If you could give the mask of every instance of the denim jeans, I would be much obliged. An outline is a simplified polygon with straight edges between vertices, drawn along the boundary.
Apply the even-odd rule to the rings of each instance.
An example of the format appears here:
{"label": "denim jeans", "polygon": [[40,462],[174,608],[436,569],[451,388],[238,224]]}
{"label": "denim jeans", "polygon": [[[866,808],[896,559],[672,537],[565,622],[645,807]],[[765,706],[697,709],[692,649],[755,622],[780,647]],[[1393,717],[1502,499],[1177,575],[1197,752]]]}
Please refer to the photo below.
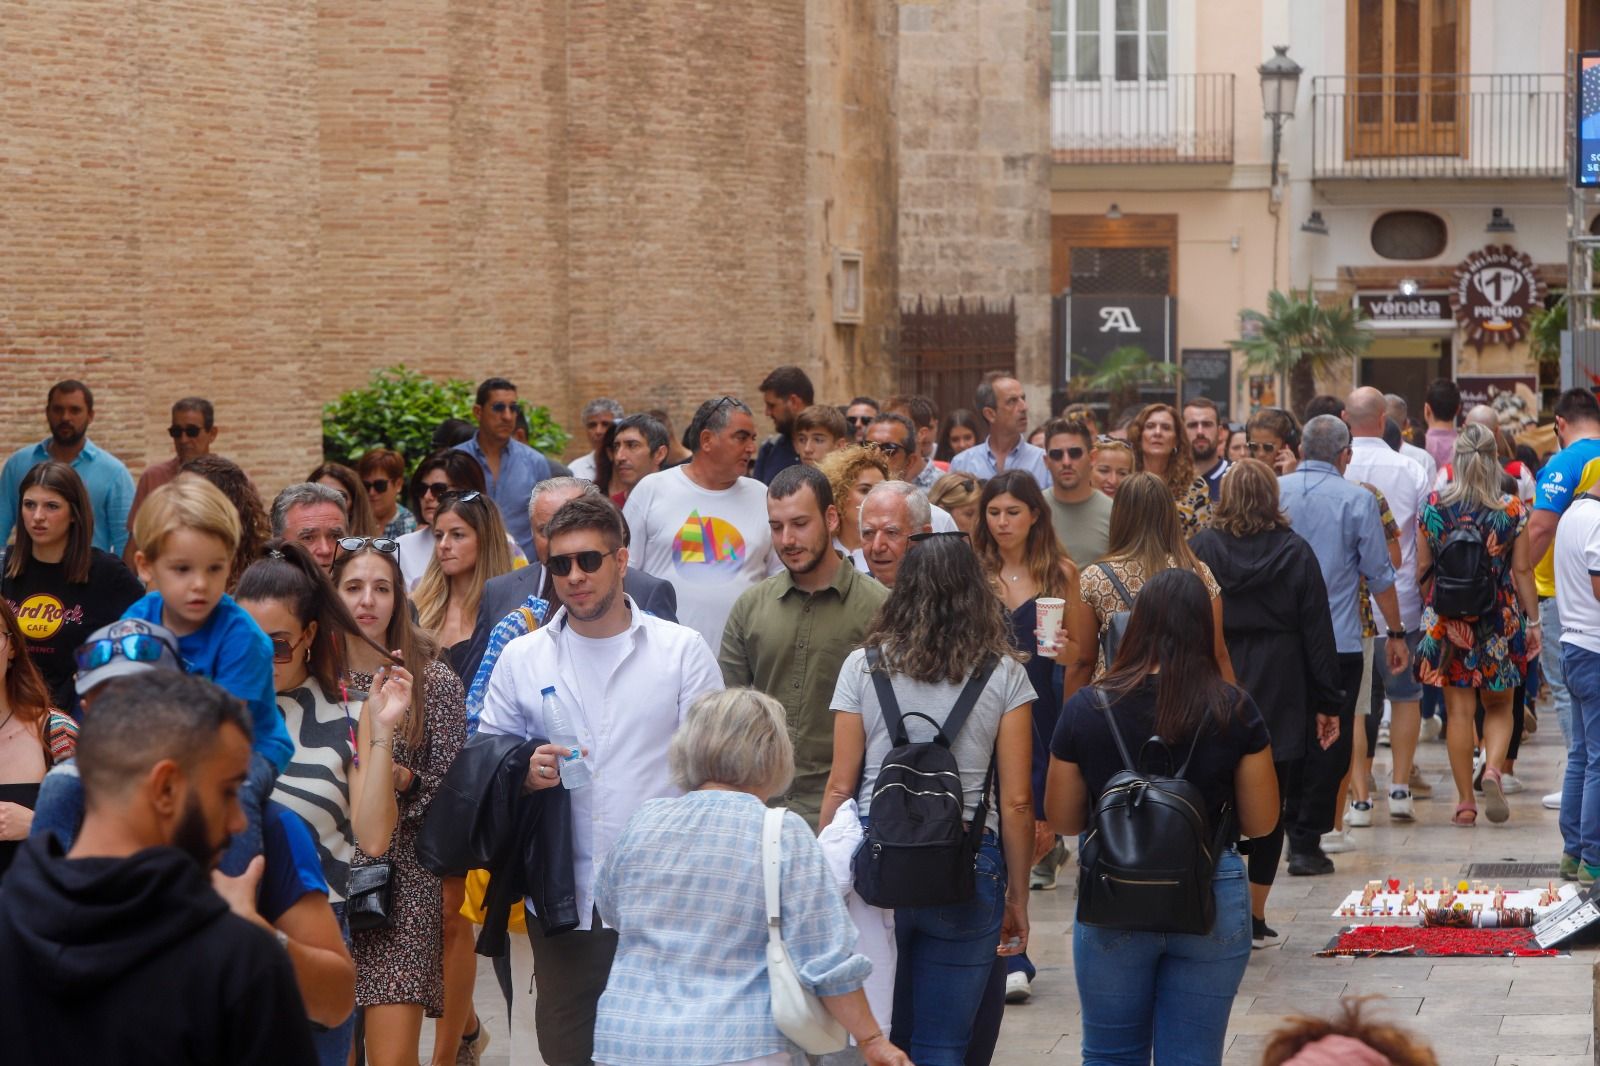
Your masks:
{"label": "denim jeans", "polygon": [[1082,1012],[1082,1066],[1149,1066],[1152,1060],[1164,1066],[1216,1066],[1221,1063],[1230,1010],[1251,954],[1250,910],[1244,863],[1231,848],[1219,861],[1214,884],[1217,910],[1215,925],[1208,935],[1166,934],[1113,930],[1076,923],[1074,930],[1074,966]]}
{"label": "denim jeans", "polygon": [[1565,681],[1563,660],[1562,629],[1556,601],[1553,597],[1540,599],[1541,636],[1543,643],[1539,660],[1545,681],[1549,686],[1555,706],[1559,728],[1565,740],[1571,741],[1572,701]]}
{"label": "denim jeans", "polygon": [[274,787],[277,775],[276,767],[259,752],[252,752],[248,774],[239,792],[239,800],[246,818],[246,828],[232,838],[218,864],[218,870],[227,876],[240,876],[255,856],[263,853],[263,835],[262,824],[264,809]]}
{"label": "denim jeans", "polygon": [[963,1066],[978,1008],[995,963],[1004,908],[1007,873],[993,833],[986,833],[976,860],[976,893],[970,901],[944,906],[895,908],[898,958],[891,1039],[919,1066]]}
{"label": "denim jeans", "polygon": [[[356,1011],[352,1012],[340,1025],[330,1028],[311,1022],[312,1040],[319,1066],[344,1066],[348,1061],[354,1034]],[[331,906],[347,950],[351,949],[351,939],[346,916],[346,903],[332,901]]]}
{"label": "denim jeans", "polygon": [[82,824],[85,808],[83,790],[74,759],[68,759],[52,768],[43,779],[37,799],[29,835],[34,838],[52,832],[64,849],[70,849]]}
{"label": "denim jeans", "polygon": [[1568,736],[1568,756],[1564,774],[1559,822],[1564,852],[1592,866],[1600,866],[1600,654],[1565,643],[1562,647],[1563,668],[1571,702]]}

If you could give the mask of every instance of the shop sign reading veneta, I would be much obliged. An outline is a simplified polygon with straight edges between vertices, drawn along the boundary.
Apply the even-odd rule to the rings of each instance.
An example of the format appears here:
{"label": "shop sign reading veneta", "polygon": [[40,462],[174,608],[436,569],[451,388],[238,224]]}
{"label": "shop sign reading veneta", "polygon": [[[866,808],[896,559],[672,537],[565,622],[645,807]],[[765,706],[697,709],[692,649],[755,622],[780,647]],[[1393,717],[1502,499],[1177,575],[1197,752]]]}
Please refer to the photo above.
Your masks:
{"label": "shop sign reading veneta", "polygon": [[1454,315],[1467,343],[1481,351],[1488,343],[1513,347],[1527,336],[1530,315],[1543,306],[1547,288],[1529,255],[1506,245],[1490,245],[1469,255],[1457,268],[1453,277],[1450,301]]}

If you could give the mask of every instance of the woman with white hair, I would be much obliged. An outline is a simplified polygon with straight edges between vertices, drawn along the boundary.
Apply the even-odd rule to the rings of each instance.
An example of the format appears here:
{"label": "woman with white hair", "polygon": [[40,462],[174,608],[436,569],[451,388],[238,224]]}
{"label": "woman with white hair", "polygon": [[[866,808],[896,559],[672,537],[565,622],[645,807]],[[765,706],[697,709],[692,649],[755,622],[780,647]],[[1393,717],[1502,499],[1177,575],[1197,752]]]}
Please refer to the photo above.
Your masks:
{"label": "woman with white hair", "polygon": [[[731,689],[705,695],[692,706],[669,748],[669,770],[683,797],[648,801],[638,809],[610,850],[596,883],[595,903],[602,920],[619,933],[617,952],[597,1011],[594,1060],[606,1066],[788,1066],[799,1052],[775,1024],[767,965],[768,939],[761,837],[768,798],[784,793],[793,774],[793,750],[780,703],[752,689]],[[857,932],[816,839],[798,814],[784,813],[781,838],[781,933],[800,980],[855,1039],[867,1066],[911,1066],[910,1060],[890,1043],[874,1019],[862,988],[871,964],[854,950]]]}

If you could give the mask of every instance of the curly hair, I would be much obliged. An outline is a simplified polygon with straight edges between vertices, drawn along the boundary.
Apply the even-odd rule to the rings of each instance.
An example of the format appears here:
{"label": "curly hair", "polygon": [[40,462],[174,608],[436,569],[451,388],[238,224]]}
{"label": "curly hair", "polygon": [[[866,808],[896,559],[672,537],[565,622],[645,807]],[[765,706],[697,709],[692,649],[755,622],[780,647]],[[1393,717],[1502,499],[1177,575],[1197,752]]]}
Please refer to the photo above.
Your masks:
{"label": "curly hair", "polygon": [[182,472],[195,474],[210,482],[226,496],[238,512],[240,527],[240,536],[227,583],[227,591],[234,592],[244,571],[259,557],[272,532],[267,510],[253,483],[243,469],[231,460],[217,454],[206,454],[184,464]]}
{"label": "curly hair", "polygon": [[1219,502],[1213,506],[1211,527],[1233,537],[1246,537],[1273,530],[1291,528],[1289,520],[1280,507],[1277,475],[1270,466],[1260,460],[1245,459],[1233,463],[1223,477]]}
{"label": "curly hair", "polygon": [[1022,662],[1022,655],[1013,645],[1009,613],[985,576],[974,551],[962,540],[935,536],[910,549],[902,562],[890,595],[879,610],[862,641],[864,647],[878,647],[882,666],[891,673],[930,683],[961,683],[989,657],[1010,657]]}
{"label": "curly hair", "polygon": [[1145,471],[1145,458],[1142,446],[1142,437],[1145,425],[1154,414],[1164,412],[1173,420],[1175,444],[1163,478],[1176,500],[1188,492],[1195,479],[1192,455],[1184,423],[1172,406],[1164,403],[1156,403],[1143,407],[1128,426],[1127,437],[1134,456],[1136,472]]}
{"label": "curly hair", "polygon": [[1332,1020],[1304,1016],[1292,1017],[1270,1037],[1261,1059],[1262,1066],[1285,1066],[1307,1048],[1331,1037],[1356,1041],[1386,1058],[1394,1066],[1438,1066],[1438,1060],[1431,1048],[1417,1040],[1404,1030],[1388,1023],[1369,1021],[1363,1017],[1364,1005],[1377,996],[1343,1000],[1340,1015]]}
{"label": "curly hair", "polygon": [[[888,464],[882,453],[875,448],[858,445],[852,445],[830,452],[818,463],[818,468],[829,480],[836,504],[841,508],[841,518],[849,500],[849,491],[864,470],[871,468],[879,471],[886,481],[890,478]],[[857,516],[850,515],[852,529]]]}

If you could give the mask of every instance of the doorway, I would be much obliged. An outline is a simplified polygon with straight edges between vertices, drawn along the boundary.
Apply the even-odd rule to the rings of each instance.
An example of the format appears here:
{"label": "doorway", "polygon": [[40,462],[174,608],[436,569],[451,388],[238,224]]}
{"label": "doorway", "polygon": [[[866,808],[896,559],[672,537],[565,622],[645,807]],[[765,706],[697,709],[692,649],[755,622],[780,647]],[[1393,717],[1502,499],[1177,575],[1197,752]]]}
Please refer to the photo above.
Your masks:
{"label": "doorway", "polygon": [[1452,342],[1449,337],[1437,338],[1377,338],[1360,361],[1359,384],[1404,397],[1412,417],[1420,418],[1424,398],[1428,385],[1437,378],[1453,378]]}

